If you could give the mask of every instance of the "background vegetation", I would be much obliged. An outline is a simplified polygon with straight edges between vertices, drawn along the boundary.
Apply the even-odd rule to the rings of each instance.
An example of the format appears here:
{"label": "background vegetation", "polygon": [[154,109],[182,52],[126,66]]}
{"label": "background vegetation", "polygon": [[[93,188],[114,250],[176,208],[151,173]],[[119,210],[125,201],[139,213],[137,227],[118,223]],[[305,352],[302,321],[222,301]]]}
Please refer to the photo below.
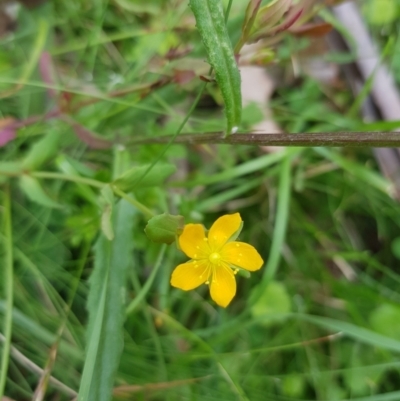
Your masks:
{"label": "background vegetation", "polygon": [[[335,400],[386,401],[400,399],[400,294],[400,209],[393,184],[381,175],[370,149],[302,148],[262,149],[254,146],[135,144],[134,140],[176,134],[204,84],[198,76],[208,74],[205,51],[186,0],[117,0],[111,1],[55,0],[34,8],[19,8],[16,30],[0,38],[0,135],[1,259],[1,351],[0,400],[76,400],[106,400],[112,398],[130,400]],[[267,265],[249,277],[238,276],[238,293],[227,310],[214,306],[205,287],[188,293],[169,287],[171,270],[187,258],[174,247],[152,243],[143,232],[150,215],[166,212],[183,215],[186,222],[201,222],[208,228],[219,215],[239,211],[245,223],[240,239],[256,246]],[[284,34],[280,43],[269,48],[267,64],[278,71],[277,87],[269,104],[274,119],[285,132],[364,130],[368,127],[359,115],[360,103],[343,84],[326,86],[302,73],[291,77],[293,55],[313,44],[313,39]],[[225,126],[222,98],[215,83],[210,81],[182,131],[187,133],[221,131]],[[379,20],[373,10],[378,0],[363,2],[365,17],[382,48],[398,34],[399,1],[380,0],[397,17]],[[238,40],[247,2],[233,1],[227,24],[233,43]],[[257,104],[244,107],[240,131],[245,132],[264,117]],[[400,82],[399,50],[385,55]],[[352,52],[324,55],[337,63],[352,61]],[[115,180],[130,169],[131,175],[117,185]],[[386,122],[377,122],[373,129],[387,129]],[[328,9],[323,16],[335,21]],[[143,177],[151,164],[154,169]]]}

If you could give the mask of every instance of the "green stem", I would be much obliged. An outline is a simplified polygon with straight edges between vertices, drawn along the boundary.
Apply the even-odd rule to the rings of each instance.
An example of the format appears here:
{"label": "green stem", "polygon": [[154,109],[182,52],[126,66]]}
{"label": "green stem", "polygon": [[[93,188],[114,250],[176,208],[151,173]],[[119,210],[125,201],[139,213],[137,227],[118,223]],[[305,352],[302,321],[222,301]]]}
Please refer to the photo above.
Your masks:
{"label": "green stem", "polygon": [[225,23],[227,23],[231,9],[233,2],[233,0],[229,0],[229,2],[226,10],[225,17]]}
{"label": "green stem", "polygon": [[[52,179],[57,179],[69,181],[77,183],[87,184],[88,185],[99,188],[103,188],[104,186],[110,184],[99,181],[78,176],[52,172],[31,172],[30,175],[37,178]],[[120,190],[116,187],[111,185],[113,192],[130,203],[147,217],[150,218],[154,216],[153,212],[141,203]]]}
{"label": "green stem", "polygon": [[[136,183],[136,186],[149,172],[161,159],[166,153],[175,141],[177,137],[182,131],[187,122],[194,111],[202,96],[207,86],[207,82],[204,82],[201,87],[199,92],[191,106],[182,122],[175,133],[170,138],[167,144],[163,150],[150,166],[148,168]],[[227,10],[225,16],[225,23],[228,21],[229,15],[233,0],[229,0]],[[212,75],[213,68],[210,68],[209,75]]]}
{"label": "green stem", "polygon": [[162,263],[166,249],[165,243],[161,248],[159,252],[157,260],[148,279],[137,295],[130,303],[126,309],[126,315],[130,315],[138,306],[146,296],[152,285],[159,269]]}
{"label": "green stem", "polygon": [[3,398],[7,375],[11,346],[12,324],[13,296],[13,242],[12,237],[11,202],[10,187],[7,185],[5,189],[4,198],[4,218],[3,216],[4,234],[5,239],[4,242],[5,253],[4,262],[4,290],[6,301],[6,306],[4,326],[4,334],[5,338],[1,363],[0,380],[0,400]]}
{"label": "green stem", "polygon": [[[177,137],[181,132],[195,109],[207,85],[207,82],[204,82],[199,92],[181,124],[178,128],[176,132],[170,137],[168,143],[158,156],[138,180],[136,183],[137,186],[140,182],[150,171],[162,158],[166,153],[175,141]],[[210,72],[211,74],[212,70],[211,68]]]}
{"label": "green stem", "polygon": [[274,229],[271,247],[268,260],[264,272],[262,286],[265,288],[274,277],[278,268],[281,257],[286,235],[286,231],[289,217],[290,200],[291,190],[291,169],[292,155],[288,154],[283,160],[280,173],[278,194],[277,201],[277,206],[276,219],[274,225]]}
{"label": "green stem", "polygon": [[115,186],[111,186],[111,187],[115,194],[116,194],[131,204],[140,211],[148,218],[152,218],[155,214],[149,209],[141,203],[139,202],[135,199],[131,197],[116,187]]}
{"label": "green stem", "polygon": [[78,176],[74,175],[69,175],[62,173],[51,172],[47,172],[41,171],[43,172],[30,172],[29,174],[34,177],[38,178],[51,179],[57,179],[75,182],[76,183],[80,183],[99,188],[103,188],[103,186],[107,184],[97,180],[96,180]]}

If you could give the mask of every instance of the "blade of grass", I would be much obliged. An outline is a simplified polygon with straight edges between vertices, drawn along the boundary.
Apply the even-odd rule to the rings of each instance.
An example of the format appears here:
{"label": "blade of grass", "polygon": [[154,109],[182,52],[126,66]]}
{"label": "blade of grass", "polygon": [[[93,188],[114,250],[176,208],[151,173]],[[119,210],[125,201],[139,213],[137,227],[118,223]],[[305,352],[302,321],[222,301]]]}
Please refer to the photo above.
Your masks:
{"label": "blade of grass", "polygon": [[146,282],[140,291],[134,299],[130,303],[126,309],[126,314],[128,315],[135,311],[135,310],[146,296],[152,285],[162,263],[167,246],[164,244],[161,248],[156,262],[153,268],[151,273]]}
{"label": "blade of grass", "polygon": [[274,277],[278,268],[282,250],[285,239],[287,226],[289,217],[289,212],[291,193],[291,168],[292,156],[287,154],[283,160],[280,175],[276,217],[270,253],[264,272],[262,284],[264,288]]}
{"label": "blade of grass", "polygon": [[4,193],[3,229],[4,231],[4,270],[3,275],[4,279],[3,284],[3,289],[6,301],[6,309],[4,323],[4,335],[5,339],[3,349],[1,362],[0,379],[0,399],[2,399],[4,393],[7,376],[11,346],[12,324],[13,296],[13,247],[12,228],[11,205],[11,197],[9,185],[7,183]]}
{"label": "blade of grass", "polygon": [[368,78],[365,83],[363,87],[357,96],[347,113],[347,117],[354,118],[359,112],[367,97],[371,92],[373,87],[376,74],[380,69],[383,61],[388,55],[393,54],[394,50],[394,37],[389,37],[389,38],[380,56],[380,58],[375,67],[372,73]]}
{"label": "blade of grass", "polygon": [[125,317],[124,298],[120,295],[124,293],[127,271],[130,265],[131,251],[133,244],[133,218],[135,211],[128,202],[121,200],[114,210],[114,227],[115,237],[113,241],[109,241],[101,234],[95,246],[95,267],[90,280],[91,284],[88,302],[89,322],[87,333],[88,347],[79,392],[78,401],[108,401],[111,397],[114,380],[123,346],[123,324]]}
{"label": "blade of grass", "polygon": [[19,90],[24,86],[31,75],[38,62],[41,53],[45,45],[48,34],[49,26],[46,20],[41,17],[38,22],[38,32],[33,48],[32,53],[28,61],[25,66],[20,78],[17,80],[16,87],[9,90],[4,93],[0,94],[0,99],[9,96],[13,94]]}
{"label": "blade of grass", "polygon": [[225,171],[211,175],[198,177],[188,182],[188,185],[193,186],[211,184],[223,181],[229,181],[234,178],[249,174],[253,172],[262,170],[280,161],[286,157],[287,153],[293,154],[297,154],[302,150],[298,149],[287,149],[286,151],[278,152],[265,155],[259,157],[241,164]]}
{"label": "blade of grass", "polygon": [[314,148],[315,152],[338,164],[340,167],[364,182],[369,185],[373,186],[379,190],[390,196],[392,184],[381,175],[374,171],[360,164],[347,159],[334,150],[323,148]]}
{"label": "blade of grass", "polygon": [[215,362],[217,367],[221,374],[230,386],[233,392],[237,395],[239,399],[245,401],[249,401],[249,400],[239,382],[233,379],[222,363],[219,359],[213,348],[205,341],[192,331],[188,329],[179,322],[169,315],[155,309],[149,306],[149,310],[156,316],[159,316],[166,324],[180,332],[181,335],[191,341],[199,345],[200,348],[211,355]]}
{"label": "blade of grass", "polygon": [[390,350],[396,352],[400,352],[400,341],[375,332],[366,328],[357,326],[351,323],[330,318],[302,314],[294,315],[294,316],[302,320],[304,320],[330,330],[339,331],[359,341],[378,347],[378,348]]}

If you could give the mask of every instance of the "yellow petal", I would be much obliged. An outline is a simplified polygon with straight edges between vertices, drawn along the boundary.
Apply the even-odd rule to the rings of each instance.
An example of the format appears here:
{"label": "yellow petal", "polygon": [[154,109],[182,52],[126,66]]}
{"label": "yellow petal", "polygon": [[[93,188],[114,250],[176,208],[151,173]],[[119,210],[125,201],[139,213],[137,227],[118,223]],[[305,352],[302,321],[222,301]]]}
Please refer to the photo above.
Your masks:
{"label": "yellow petal", "polygon": [[261,268],[263,264],[263,260],[255,248],[247,243],[233,241],[226,244],[221,251],[221,259],[225,262],[232,265],[245,269],[249,271],[255,271]]}
{"label": "yellow petal", "polygon": [[204,283],[208,280],[210,276],[211,270],[208,263],[204,261],[191,261],[186,263],[178,265],[175,269],[172,274],[170,283],[174,287],[179,288],[186,291],[191,290],[199,286]]}
{"label": "yellow petal", "polygon": [[211,297],[218,305],[222,307],[226,307],[231,301],[236,293],[236,283],[234,275],[232,269],[228,265],[222,264],[219,267],[215,267],[210,285],[210,291]]}
{"label": "yellow petal", "polygon": [[207,258],[208,252],[207,251],[209,248],[205,233],[204,227],[200,224],[188,224],[184,226],[183,232],[179,238],[179,244],[182,251],[190,258],[194,259],[198,259]]}
{"label": "yellow petal", "polygon": [[222,216],[216,220],[210,229],[208,235],[209,243],[213,251],[221,249],[223,245],[227,242],[232,235],[239,230],[242,220],[239,213],[234,214]]}

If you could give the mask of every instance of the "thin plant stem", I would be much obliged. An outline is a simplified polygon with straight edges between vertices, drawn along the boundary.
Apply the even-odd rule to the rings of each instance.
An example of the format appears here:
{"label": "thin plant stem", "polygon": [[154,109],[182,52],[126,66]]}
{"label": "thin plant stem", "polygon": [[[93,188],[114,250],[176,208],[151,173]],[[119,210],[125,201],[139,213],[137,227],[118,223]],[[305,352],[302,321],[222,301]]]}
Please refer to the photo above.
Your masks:
{"label": "thin plant stem", "polygon": [[87,178],[74,175],[68,175],[63,173],[49,172],[42,171],[38,172],[30,172],[30,175],[36,178],[53,179],[57,179],[79,183],[85,184],[98,188],[103,188],[103,186],[107,184],[106,183],[92,179]]}
{"label": "thin plant stem", "polygon": [[[99,181],[78,176],[63,174],[64,173],[44,172],[30,172],[31,176],[38,178],[51,179],[57,179],[70,181],[78,183],[86,184],[97,188],[101,188],[110,183],[106,183]],[[150,218],[154,216],[154,213],[144,205],[116,187],[115,186],[111,186],[114,193],[116,194],[130,203],[147,217]]]}
{"label": "thin plant stem", "polygon": [[[199,102],[207,86],[208,82],[204,82],[201,87],[195,99],[182,122],[175,133],[170,138],[166,146],[158,156],[142,175],[136,183],[136,186],[140,182],[161,159],[166,153],[175,141],[175,140],[182,131],[190,117],[193,113]],[[233,0],[229,0],[229,1],[225,16],[225,23],[228,21],[229,15]],[[212,66],[209,71],[208,75],[212,75],[213,70]]]}
{"label": "thin plant stem", "polygon": [[157,260],[148,279],[137,295],[130,303],[126,309],[126,315],[130,315],[140,304],[145,298],[153,283],[159,269],[162,264],[164,256],[166,249],[165,243],[161,248],[158,255]]}
{"label": "thin plant stem", "polygon": [[131,197],[116,187],[115,186],[111,186],[111,187],[115,194],[116,194],[131,204],[140,211],[148,218],[152,218],[155,214],[149,209],[141,203],[139,202],[135,199]]}
{"label": "thin plant stem", "polygon": [[226,10],[225,17],[225,23],[227,23],[231,9],[233,2],[233,0],[229,0],[229,2]]}
{"label": "thin plant stem", "polygon": [[0,400],[3,399],[8,369],[11,347],[12,325],[13,295],[13,249],[12,228],[11,205],[11,197],[9,185],[6,185],[4,193],[3,225],[4,229],[4,278],[3,285],[6,302],[6,307],[4,325],[4,337],[5,337],[1,362],[0,379]]}
{"label": "thin plant stem", "polygon": [[265,267],[262,285],[265,287],[274,277],[278,268],[281,257],[284,244],[289,216],[291,188],[291,168],[292,156],[289,154],[283,159],[280,173],[277,203],[276,219],[274,225],[274,229],[271,247],[269,257]]}
{"label": "thin plant stem", "polygon": [[[314,147],[400,147],[400,132],[388,131],[390,132],[329,132],[307,133],[292,134],[246,133],[237,133],[225,138],[223,132],[210,132],[191,134],[183,134],[174,139],[174,143],[179,144],[213,144],[236,145],[281,146]],[[128,145],[157,144],[163,144],[171,141],[171,136],[162,136],[164,137],[148,138],[144,137],[130,140]]]}

